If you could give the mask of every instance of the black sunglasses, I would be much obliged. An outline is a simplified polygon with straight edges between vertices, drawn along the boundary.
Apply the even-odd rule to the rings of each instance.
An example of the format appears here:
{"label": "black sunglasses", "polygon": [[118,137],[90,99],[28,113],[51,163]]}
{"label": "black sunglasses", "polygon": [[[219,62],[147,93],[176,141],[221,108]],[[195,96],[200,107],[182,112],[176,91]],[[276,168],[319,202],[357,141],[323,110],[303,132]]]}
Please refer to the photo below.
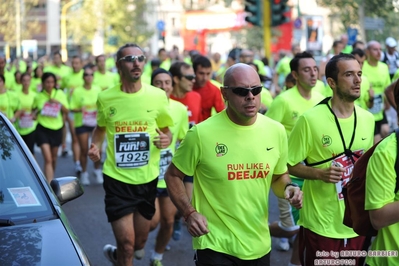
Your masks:
{"label": "black sunglasses", "polygon": [[191,81],[195,79],[197,77],[194,75],[184,75],[181,77],[185,77],[184,78]]}
{"label": "black sunglasses", "polygon": [[250,88],[238,87],[234,87],[224,86],[220,88],[225,89],[231,89],[234,94],[244,97],[248,95],[249,92],[251,92],[253,96],[255,96],[259,94],[262,90],[263,88],[260,84],[259,86],[255,86]]}
{"label": "black sunglasses", "polygon": [[137,55],[128,55],[126,56],[121,58],[117,61],[121,61],[122,60],[126,62],[134,62],[136,61],[141,62],[145,61],[146,57],[143,55],[135,56]]}
{"label": "black sunglasses", "polygon": [[90,73],[84,73],[83,75],[84,77],[89,76],[93,76],[93,73],[89,74]]}

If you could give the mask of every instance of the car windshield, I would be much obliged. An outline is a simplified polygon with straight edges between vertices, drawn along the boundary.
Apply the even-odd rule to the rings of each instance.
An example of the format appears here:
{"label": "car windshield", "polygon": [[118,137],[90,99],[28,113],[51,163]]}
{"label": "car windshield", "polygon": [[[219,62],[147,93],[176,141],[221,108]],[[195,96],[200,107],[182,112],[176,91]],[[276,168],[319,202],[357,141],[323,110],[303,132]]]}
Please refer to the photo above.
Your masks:
{"label": "car windshield", "polygon": [[0,116],[0,226],[34,222],[44,219],[48,219],[53,216],[54,211],[49,204],[49,199],[45,194],[38,178],[37,174],[32,166],[20,145],[5,121]]}

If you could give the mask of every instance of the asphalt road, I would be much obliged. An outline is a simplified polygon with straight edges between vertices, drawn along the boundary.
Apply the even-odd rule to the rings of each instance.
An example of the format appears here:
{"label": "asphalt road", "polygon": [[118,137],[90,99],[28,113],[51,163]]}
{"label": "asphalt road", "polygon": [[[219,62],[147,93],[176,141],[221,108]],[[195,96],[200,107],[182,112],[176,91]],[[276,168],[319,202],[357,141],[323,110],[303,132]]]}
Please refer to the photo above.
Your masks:
{"label": "asphalt road", "polygon": [[[111,265],[103,255],[102,251],[104,244],[111,244],[115,245],[115,240],[113,236],[110,224],[107,221],[104,209],[104,193],[102,185],[94,184],[94,177],[92,173],[93,166],[91,161],[89,161],[89,171],[92,184],[85,187],[85,192],[81,197],[63,205],[63,208],[67,215],[75,231],[80,239],[84,249],[93,265],[99,266]],[[164,253],[163,266],[185,266],[194,265],[193,258],[193,250],[191,244],[191,237],[188,233],[185,227],[182,227],[182,238],[178,241],[170,240],[171,250]],[[58,157],[57,166],[55,176],[57,177],[74,175],[72,156],[68,155],[67,157]],[[276,247],[277,243],[275,238],[272,242],[271,265],[288,265],[292,249],[287,252],[277,251]],[[150,265],[150,255],[153,248],[156,234],[156,230],[150,233],[145,249],[146,253],[145,257],[141,260],[135,260],[134,265],[139,266]],[[278,217],[277,199],[271,191],[270,202],[270,221],[276,221]],[[38,163],[42,167],[43,160],[38,148],[36,154]]]}

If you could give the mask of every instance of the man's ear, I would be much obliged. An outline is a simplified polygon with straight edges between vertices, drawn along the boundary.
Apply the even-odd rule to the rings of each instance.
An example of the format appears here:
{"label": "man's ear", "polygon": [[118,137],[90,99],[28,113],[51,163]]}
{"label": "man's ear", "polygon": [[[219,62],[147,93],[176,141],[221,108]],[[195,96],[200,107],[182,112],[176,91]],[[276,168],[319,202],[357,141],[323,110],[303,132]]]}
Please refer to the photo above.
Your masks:
{"label": "man's ear", "polygon": [[328,79],[327,77],[327,81],[326,79],[328,85],[329,85],[331,89],[335,89],[336,85],[336,83],[330,76]]}
{"label": "man's ear", "polygon": [[173,76],[173,84],[178,84],[179,82],[179,77],[177,76]]}
{"label": "man's ear", "polygon": [[221,88],[221,93],[223,97],[223,98],[226,102],[228,100],[227,89],[225,89]]}

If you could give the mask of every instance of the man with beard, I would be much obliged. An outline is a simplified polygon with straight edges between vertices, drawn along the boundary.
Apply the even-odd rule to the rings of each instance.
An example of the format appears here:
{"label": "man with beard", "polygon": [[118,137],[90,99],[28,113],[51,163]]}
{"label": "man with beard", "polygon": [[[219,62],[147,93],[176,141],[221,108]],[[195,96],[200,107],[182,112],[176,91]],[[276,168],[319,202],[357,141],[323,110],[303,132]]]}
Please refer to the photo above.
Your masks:
{"label": "man with beard", "polygon": [[173,121],[169,113],[169,104],[164,92],[150,85],[144,84],[141,81],[145,59],[143,50],[136,44],[127,44],[118,49],[116,60],[116,65],[121,79],[121,83],[100,93],[97,101],[97,125],[93,132],[92,143],[89,152],[89,158],[95,162],[101,159],[100,148],[105,136],[107,137],[106,159],[103,168],[103,185],[105,192],[105,209],[108,220],[111,224],[116,240],[117,247],[109,244],[104,247],[104,254],[109,261],[116,265],[132,265],[134,252],[143,249],[150,229],[150,222],[155,212],[155,201],[159,170],[160,151],[170,145],[172,136],[169,127],[173,125]]}
{"label": "man with beard", "polygon": [[[298,224],[301,226],[299,234],[299,254],[302,265],[313,265],[317,259],[338,259],[341,250],[364,250],[364,237],[359,236],[350,228],[342,224],[345,208],[342,192],[342,188],[349,180],[354,163],[358,157],[373,145],[374,127],[374,121],[371,113],[354,104],[355,100],[360,97],[360,88],[362,71],[358,62],[353,55],[347,54],[333,56],[326,66],[326,75],[327,81],[333,92],[332,98],[327,98],[300,116],[291,133],[288,143],[288,167],[290,174],[304,179],[303,189],[305,197],[303,207],[300,211]],[[345,259],[357,260],[360,258],[345,257]],[[321,254],[317,251],[329,251]]]}

